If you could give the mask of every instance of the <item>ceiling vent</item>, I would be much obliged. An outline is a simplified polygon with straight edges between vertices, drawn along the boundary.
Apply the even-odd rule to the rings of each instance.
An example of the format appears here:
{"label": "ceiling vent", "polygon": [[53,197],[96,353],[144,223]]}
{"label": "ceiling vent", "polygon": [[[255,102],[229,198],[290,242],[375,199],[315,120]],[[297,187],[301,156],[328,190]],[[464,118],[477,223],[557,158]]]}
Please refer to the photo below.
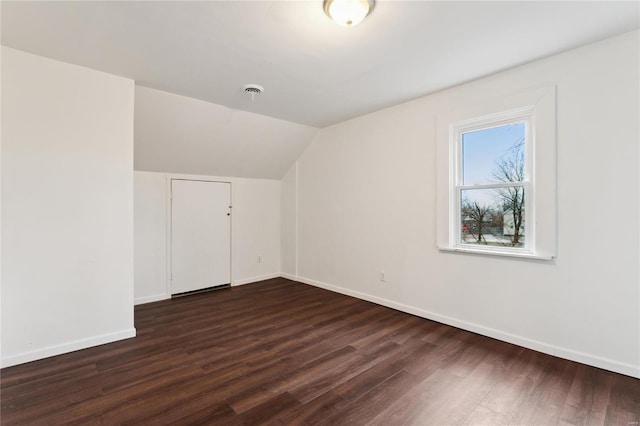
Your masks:
{"label": "ceiling vent", "polygon": [[244,92],[251,95],[252,102],[253,100],[254,102],[256,96],[262,93],[263,93],[264,89],[262,86],[255,84],[247,84],[243,86]]}

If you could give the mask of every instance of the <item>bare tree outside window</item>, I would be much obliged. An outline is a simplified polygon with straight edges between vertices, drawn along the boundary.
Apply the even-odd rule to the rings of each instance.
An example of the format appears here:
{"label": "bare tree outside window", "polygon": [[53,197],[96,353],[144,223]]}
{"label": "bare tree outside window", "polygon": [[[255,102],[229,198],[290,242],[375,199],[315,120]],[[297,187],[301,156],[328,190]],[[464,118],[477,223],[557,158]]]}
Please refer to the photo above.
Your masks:
{"label": "bare tree outside window", "polygon": [[486,238],[484,238],[483,231],[483,227],[486,222],[490,221],[493,215],[493,206],[477,201],[471,201],[467,199],[463,199],[461,209],[463,218],[467,218],[469,222],[473,225],[472,228],[467,230],[473,237],[476,243],[481,244],[487,244]]}
{"label": "bare tree outside window", "polygon": [[[525,163],[524,136],[510,148],[505,155],[496,161],[496,167],[492,174],[497,181],[502,183],[523,182],[525,178]],[[498,188],[495,190],[501,199],[504,213],[510,215],[513,221],[513,233],[511,236],[511,242],[512,246],[520,246],[521,234],[525,210],[525,188],[522,186],[512,186],[504,188]]]}

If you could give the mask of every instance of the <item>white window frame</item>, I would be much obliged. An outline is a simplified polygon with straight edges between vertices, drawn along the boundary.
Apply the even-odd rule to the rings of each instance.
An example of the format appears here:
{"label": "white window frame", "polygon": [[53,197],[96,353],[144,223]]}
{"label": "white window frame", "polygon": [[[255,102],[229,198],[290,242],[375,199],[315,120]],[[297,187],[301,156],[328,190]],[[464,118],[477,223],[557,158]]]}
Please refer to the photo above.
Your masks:
{"label": "white window frame", "polygon": [[[447,251],[538,259],[554,259],[556,254],[556,134],[555,87],[551,86],[477,104],[473,107],[438,115],[438,248],[442,251]],[[525,247],[502,247],[463,243],[461,239],[461,194],[464,189],[492,189],[500,187],[520,186],[525,187]],[[518,122],[525,122],[525,180],[521,183],[493,183],[478,185],[464,185],[462,179],[462,135],[473,131],[497,127]]]}
{"label": "white window frame", "polygon": [[[450,130],[450,139],[449,146],[451,151],[450,156],[454,161],[451,170],[453,174],[450,198],[453,202],[452,211],[456,216],[450,227],[452,233],[450,240],[455,242],[456,248],[469,249],[480,249],[489,251],[533,254],[533,250],[535,237],[534,228],[535,219],[529,211],[534,185],[531,159],[533,154],[532,119],[533,108],[529,107],[521,109],[505,112],[452,124]],[[461,225],[462,221],[461,208],[462,191],[478,189],[493,189],[510,187],[521,186],[525,191],[525,219],[524,228],[525,242],[524,247],[513,248],[505,247],[485,246],[461,242]],[[463,155],[462,138],[463,134],[523,122],[525,123],[525,176],[523,182],[495,183],[468,185],[463,184]]]}

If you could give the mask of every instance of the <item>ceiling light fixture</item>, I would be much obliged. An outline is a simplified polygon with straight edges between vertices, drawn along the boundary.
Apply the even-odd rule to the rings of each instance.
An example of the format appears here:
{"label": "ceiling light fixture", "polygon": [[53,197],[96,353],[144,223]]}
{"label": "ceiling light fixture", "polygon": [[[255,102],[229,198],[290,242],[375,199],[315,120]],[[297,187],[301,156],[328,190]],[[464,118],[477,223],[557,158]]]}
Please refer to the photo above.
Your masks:
{"label": "ceiling light fixture", "polygon": [[261,86],[256,84],[247,84],[243,86],[243,88],[244,92],[251,95],[252,102],[253,101],[255,100],[255,96],[261,94],[264,90],[265,89]]}
{"label": "ceiling light fixture", "polygon": [[373,9],[375,0],[324,0],[323,7],[326,14],[339,25],[349,27],[359,24]]}

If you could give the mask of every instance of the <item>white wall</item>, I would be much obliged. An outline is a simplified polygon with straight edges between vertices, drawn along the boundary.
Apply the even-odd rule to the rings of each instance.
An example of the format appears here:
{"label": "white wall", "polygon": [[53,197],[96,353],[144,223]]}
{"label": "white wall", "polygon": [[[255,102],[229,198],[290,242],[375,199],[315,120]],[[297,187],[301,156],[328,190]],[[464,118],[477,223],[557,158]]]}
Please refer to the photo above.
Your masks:
{"label": "white wall", "polygon": [[[639,78],[638,31],[558,55],[322,130],[298,161],[298,200],[291,200],[297,191],[283,190],[283,217],[294,217],[297,203],[298,244],[283,244],[283,259],[297,258],[299,280],[360,297],[446,323],[573,360],[640,377],[639,206]],[[558,255],[555,261],[539,261],[439,252],[436,247],[436,115],[485,99],[509,95],[534,87],[557,83],[558,196]],[[380,283],[379,272],[384,271],[388,282]],[[293,186],[290,175],[286,175],[285,186]]]}
{"label": "white wall", "polygon": [[[239,285],[275,277],[280,275],[280,205],[281,197],[279,180],[234,178],[171,174],[136,171],[134,175],[135,199],[134,215],[135,219],[135,300],[137,304],[170,298],[170,292],[167,281],[167,233],[168,207],[167,186],[169,177],[213,180],[231,182],[232,200],[232,285]],[[260,255],[262,262],[257,262]]]}
{"label": "white wall", "polygon": [[[274,277],[280,275],[281,263],[280,242],[281,185],[279,180],[253,179],[243,179],[237,178],[231,180],[232,190],[232,284],[239,285]],[[260,255],[262,263],[257,263]]]}
{"label": "white wall", "polygon": [[134,292],[136,304],[160,300],[167,298],[167,271],[166,267],[167,257],[167,180],[166,175],[161,173],[141,172],[135,171],[134,176]]}
{"label": "white wall", "polygon": [[281,208],[281,229],[282,233],[281,246],[282,266],[281,271],[284,276],[295,279],[297,272],[296,246],[297,242],[297,227],[296,214],[297,210],[296,203],[297,181],[297,173],[296,164],[294,164],[282,179],[282,184],[281,189],[282,193]]}
{"label": "white wall", "polygon": [[134,336],[133,309],[133,122],[134,81],[2,47],[2,54],[2,314],[2,366],[8,366],[86,347]]}

